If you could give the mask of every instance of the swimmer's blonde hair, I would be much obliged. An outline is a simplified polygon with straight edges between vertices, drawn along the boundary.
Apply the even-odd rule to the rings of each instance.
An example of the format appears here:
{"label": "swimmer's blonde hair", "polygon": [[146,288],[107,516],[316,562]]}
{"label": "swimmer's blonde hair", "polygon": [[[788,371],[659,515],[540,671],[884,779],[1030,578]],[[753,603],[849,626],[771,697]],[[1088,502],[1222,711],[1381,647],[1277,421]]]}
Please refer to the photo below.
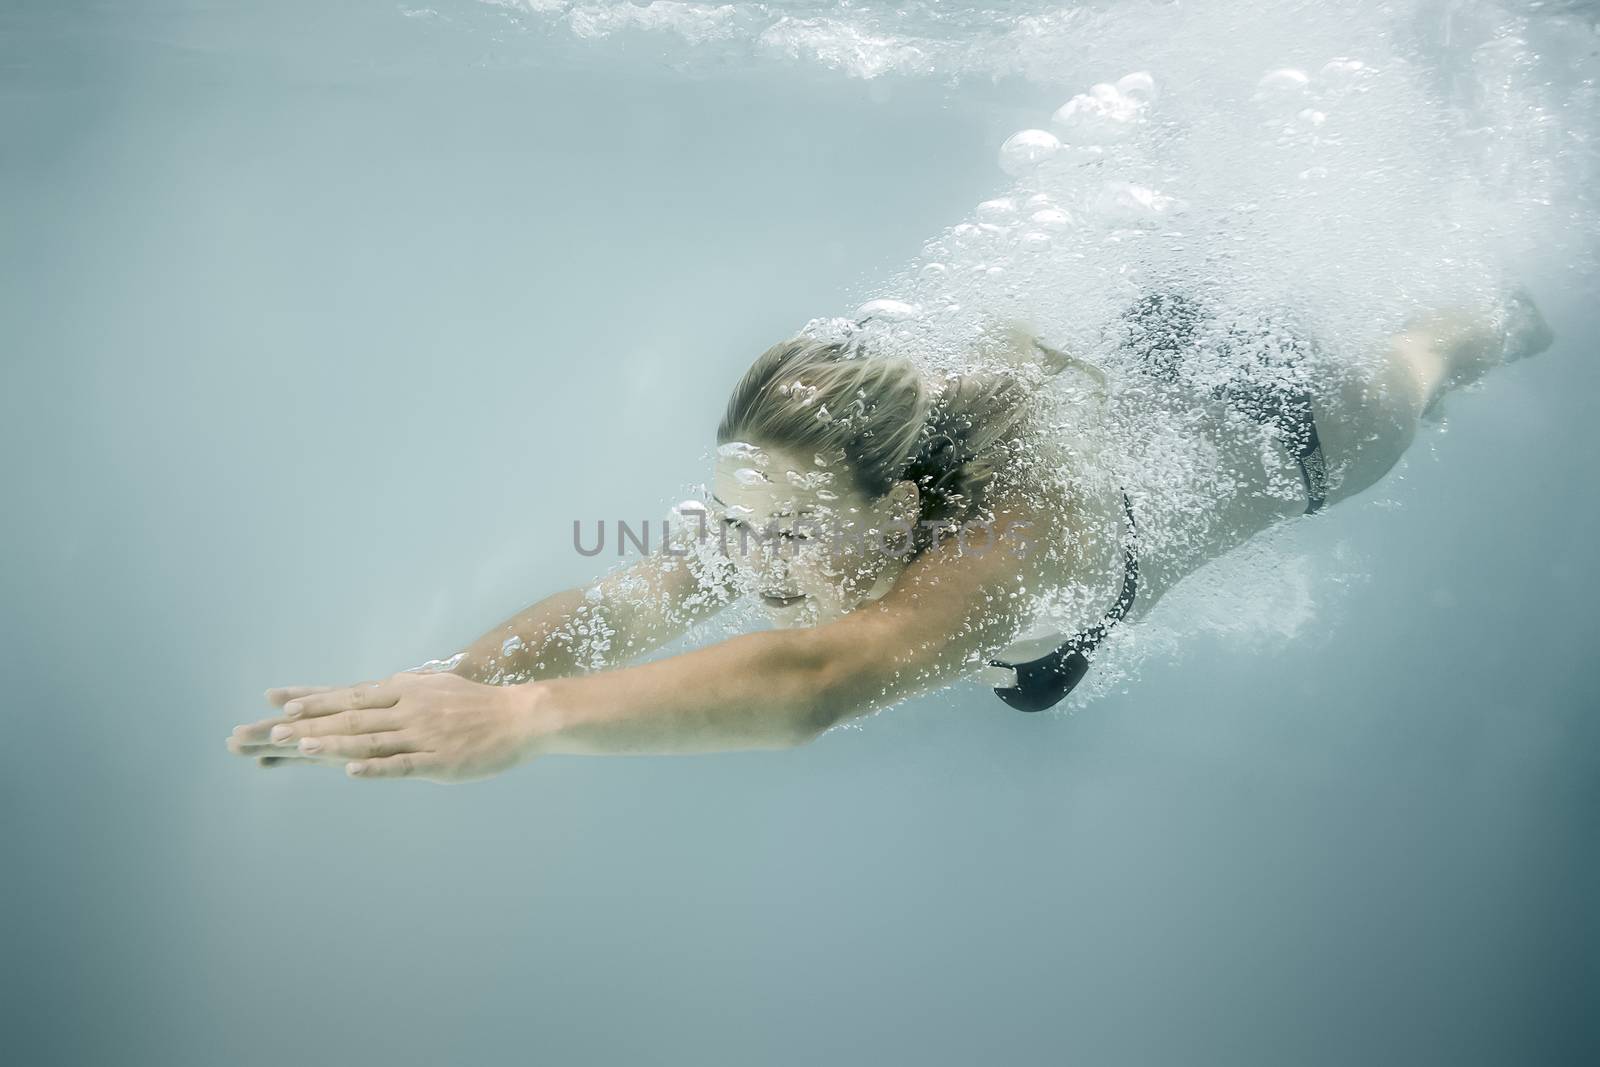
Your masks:
{"label": "swimmer's blonde hair", "polygon": [[[930,383],[908,359],[864,355],[848,343],[827,343],[801,337],[776,344],[759,357],[735,387],[718,430],[718,443],[741,441],[800,452],[842,456],[862,491],[877,499],[902,479],[917,485],[921,520],[961,522],[978,512],[996,471],[1001,445],[1016,437],[1031,394],[1017,378],[997,371],[962,375]],[[915,543],[920,550],[930,538],[920,528]]]}

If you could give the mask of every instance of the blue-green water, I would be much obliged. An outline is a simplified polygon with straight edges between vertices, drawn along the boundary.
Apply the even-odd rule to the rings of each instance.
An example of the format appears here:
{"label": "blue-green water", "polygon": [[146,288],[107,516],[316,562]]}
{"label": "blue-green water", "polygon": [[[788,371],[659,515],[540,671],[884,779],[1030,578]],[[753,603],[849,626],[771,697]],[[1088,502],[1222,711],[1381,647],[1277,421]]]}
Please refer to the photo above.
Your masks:
{"label": "blue-green water", "polygon": [[[315,770],[261,771],[222,749],[268,685],[365,679],[450,651],[530,600],[593,575],[569,544],[572,518],[655,516],[703,471],[725,390],[756,352],[811,317],[845,310],[1003,183],[995,148],[1100,74],[982,76],[943,56],[881,75],[747,42],[761,26],[690,42],[649,29],[603,37],[465,2],[424,14],[388,5],[13,4],[0,14],[4,501],[1,635],[9,664],[3,751],[5,1059],[19,1064],[584,1063],[1583,1064],[1600,1057],[1600,777],[1594,399],[1600,391],[1587,203],[1554,197],[1566,243],[1515,260],[1560,336],[1555,347],[1460,396],[1380,489],[1293,530],[1244,603],[1212,608],[1227,624],[1161,642],[1119,688],[1069,716],[1021,716],[971,687],[922,698],[791,752],[648,759],[547,759],[475,787],[357,782]],[[1588,124],[1595,76],[1592,19],[1575,5],[1552,14],[1573,53],[1540,73]],[[1260,620],[1277,586],[1304,615],[1285,637]],[[1577,126],[1553,166],[1580,167],[1599,129]],[[1419,4],[1417,35],[1450,22]],[[1460,74],[1441,38],[1441,85]]]}

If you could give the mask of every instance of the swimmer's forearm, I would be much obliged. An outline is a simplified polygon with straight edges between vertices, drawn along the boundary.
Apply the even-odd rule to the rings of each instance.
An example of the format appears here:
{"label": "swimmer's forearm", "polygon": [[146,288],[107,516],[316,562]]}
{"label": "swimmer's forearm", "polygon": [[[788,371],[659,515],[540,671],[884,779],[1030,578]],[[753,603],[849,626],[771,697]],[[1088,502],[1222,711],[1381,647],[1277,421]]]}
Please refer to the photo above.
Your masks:
{"label": "swimmer's forearm", "polygon": [[656,649],[722,608],[729,601],[728,591],[715,583],[702,581],[705,576],[680,557],[657,554],[609,574],[590,585],[556,593],[497,626],[468,646],[452,670],[470,680],[490,684],[505,684],[594,672],[616,667]]}
{"label": "swimmer's forearm", "polygon": [[493,685],[539,677],[557,677],[577,672],[581,645],[570,638],[573,626],[585,604],[584,589],[574,588],[551,595],[488,631],[466,648],[451,671],[472,681]]}
{"label": "swimmer's forearm", "polygon": [[600,755],[627,754],[683,754],[792,747],[810,741],[840,718],[828,661],[805,630],[764,632],[742,636],[685,654],[631,668],[529,684],[530,702],[549,730],[538,747],[541,753]]}

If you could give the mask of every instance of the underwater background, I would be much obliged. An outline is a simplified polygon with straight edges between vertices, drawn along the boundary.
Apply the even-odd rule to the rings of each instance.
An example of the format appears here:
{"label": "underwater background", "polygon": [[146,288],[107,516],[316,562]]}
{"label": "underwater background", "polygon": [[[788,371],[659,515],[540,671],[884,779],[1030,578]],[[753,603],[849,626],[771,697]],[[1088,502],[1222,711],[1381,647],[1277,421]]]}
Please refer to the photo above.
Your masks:
{"label": "underwater background", "polygon": [[[0,11],[0,320],[4,325],[1,635],[8,662],[0,763],[6,1060],[17,1064],[580,1063],[1588,1064],[1600,1061],[1600,784],[1595,335],[1597,11],[1584,3],[920,5],[533,3],[8,3]],[[572,551],[572,521],[654,519],[704,477],[726,391],[755,354],[814,317],[846,314],[1013,179],[996,152],[1087,86],[1147,69],[1196,115],[1213,114],[1197,86],[1313,64],[1363,45],[1418,73],[1364,128],[1410,146],[1465,142],[1482,171],[1396,169],[1396,212],[1361,214],[1359,196],[1267,205],[1309,251],[1259,278],[1363,295],[1330,318],[1382,322],[1409,262],[1380,255],[1397,214],[1469,218],[1545,310],[1558,342],[1457,395],[1385,483],[1196,580],[1140,626],[1139,654],[1070,714],[1019,715],[973,685],[922,697],[790,751],[673,758],[546,759],[472,787],[356,782],[316,769],[261,770],[223,750],[233,724],[262,716],[266,686],[359,681],[449,653],[534,599],[593,577],[598,564]],[[1118,268],[1101,244],[1048,260],[1063,293]]]}

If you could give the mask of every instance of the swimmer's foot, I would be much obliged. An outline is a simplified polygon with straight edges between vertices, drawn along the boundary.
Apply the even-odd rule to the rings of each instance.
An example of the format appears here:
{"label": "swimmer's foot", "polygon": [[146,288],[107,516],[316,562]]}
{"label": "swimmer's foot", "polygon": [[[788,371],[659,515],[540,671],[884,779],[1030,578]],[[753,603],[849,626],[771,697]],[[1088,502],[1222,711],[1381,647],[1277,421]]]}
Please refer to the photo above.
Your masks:
{"label": "swimmer's foot", "polygon": [[1525,288],[1516,287],[1507,297],[1499,312],[1505,339],[1502,355],[1502,362],[1508,363],[1541,353],[1552,345],[1555,334]]}
{"label": "swimmer's foot", "polygon": [[1437,423],[1444,418],[1442,407],[1446,394],[1478,381],[1493,368],[1538,354],[1551,347],[1555,335],[1525,288],[1518,286],[1509,290],[1498,307],[1486,315],[1455,311],[1439,312],[1419,323],[1427,342],[1412,345],[1407,354],[1426,383],[1430,374],[1443,373],[1438,385],[1424,390],[1429,399],[1419,415],[1424,422]]}

